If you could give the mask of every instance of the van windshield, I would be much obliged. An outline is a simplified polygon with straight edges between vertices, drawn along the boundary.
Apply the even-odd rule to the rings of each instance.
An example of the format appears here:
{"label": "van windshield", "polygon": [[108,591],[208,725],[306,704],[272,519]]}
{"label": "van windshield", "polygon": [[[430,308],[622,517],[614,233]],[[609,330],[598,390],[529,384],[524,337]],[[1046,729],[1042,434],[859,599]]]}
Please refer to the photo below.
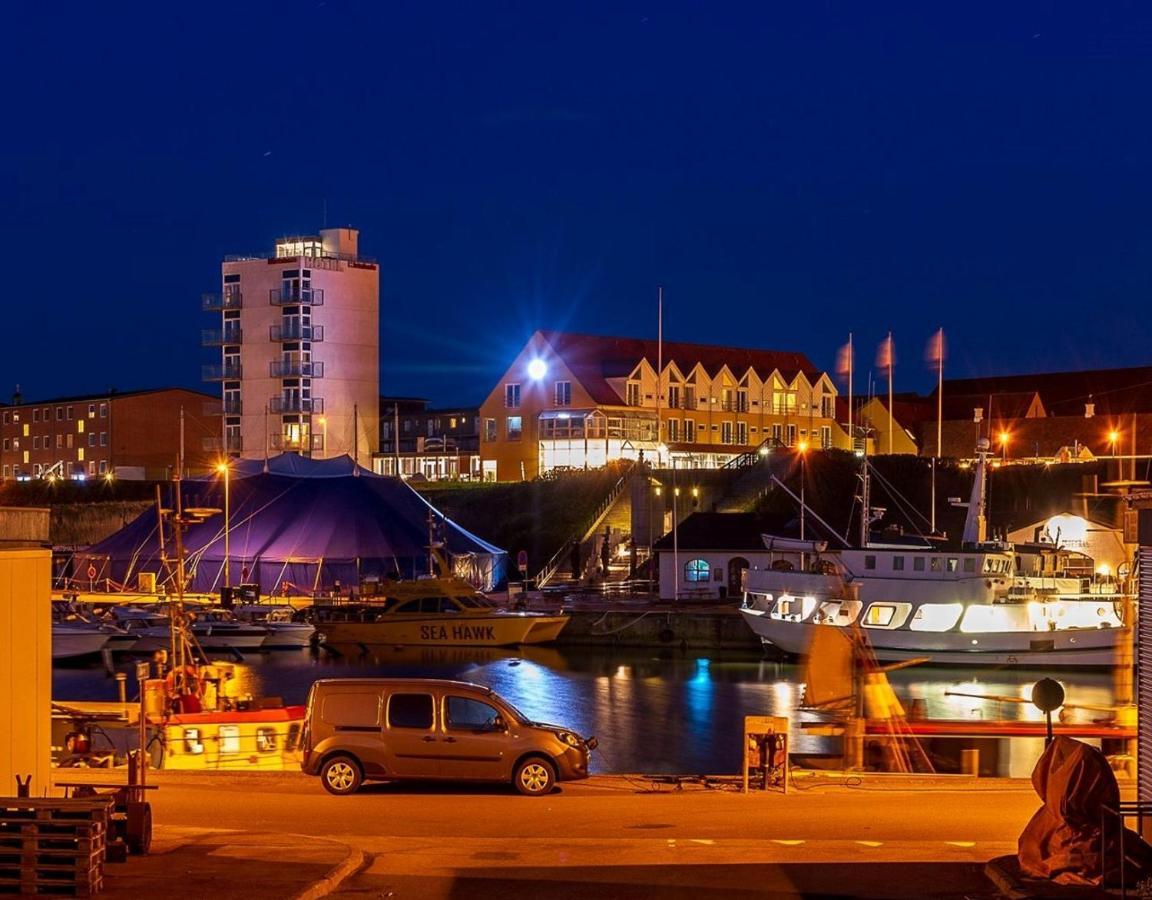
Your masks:
{"label": "van windshield", "polygon": [[530,724],[532,720],[526,716],[511,703],[502,696],[498,698],[500,703],[507,711],[511,713],[516,720],[518,724]]}

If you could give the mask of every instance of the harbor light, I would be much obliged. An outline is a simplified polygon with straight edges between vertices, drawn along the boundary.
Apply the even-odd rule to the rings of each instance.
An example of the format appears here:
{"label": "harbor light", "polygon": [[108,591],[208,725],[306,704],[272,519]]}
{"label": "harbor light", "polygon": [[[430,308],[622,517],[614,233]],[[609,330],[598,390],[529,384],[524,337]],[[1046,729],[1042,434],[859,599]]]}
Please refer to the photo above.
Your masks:
{"label": "harbor light", "polygon": [[542,359],[534,358],[528,365],[527,371],[530,377],[534,380],[539,380],[543,378],[547,371],[547,365]]}

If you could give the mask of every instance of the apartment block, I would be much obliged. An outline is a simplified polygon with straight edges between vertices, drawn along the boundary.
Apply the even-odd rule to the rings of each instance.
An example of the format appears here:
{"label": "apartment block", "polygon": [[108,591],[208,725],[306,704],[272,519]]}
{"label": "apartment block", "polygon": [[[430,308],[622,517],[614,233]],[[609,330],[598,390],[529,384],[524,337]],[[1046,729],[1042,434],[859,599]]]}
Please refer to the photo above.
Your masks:
{"label": "apartment block", "polygon": [[367,467],[379,445],[379,275],[377,263],[359,255],[357,229],[329,227],[315,235],[287,237],[276,241],[271,253],[226,257],[221,267],[221,292],[204,296],[203,309],[219,315],[219,327],[203,332],[202,344],[219,350],[219,362],[204,367],[204,380],[219,383],[223,414],[220,435],[212,442],[215,450],[252,459],[289,450],[318,459],[348,454]]}

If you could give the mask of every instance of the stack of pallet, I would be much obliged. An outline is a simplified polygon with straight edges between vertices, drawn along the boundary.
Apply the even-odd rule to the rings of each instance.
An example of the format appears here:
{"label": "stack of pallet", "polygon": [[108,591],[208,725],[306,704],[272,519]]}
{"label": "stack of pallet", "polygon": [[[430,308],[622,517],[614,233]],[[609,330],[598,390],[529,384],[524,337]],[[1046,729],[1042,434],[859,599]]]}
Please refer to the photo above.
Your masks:
{"label": "stack of pallet", "polygon": [[0,798],[0,894],[90,896],[102,890],[108,828],[112,809],[112,798],[59,799]]}

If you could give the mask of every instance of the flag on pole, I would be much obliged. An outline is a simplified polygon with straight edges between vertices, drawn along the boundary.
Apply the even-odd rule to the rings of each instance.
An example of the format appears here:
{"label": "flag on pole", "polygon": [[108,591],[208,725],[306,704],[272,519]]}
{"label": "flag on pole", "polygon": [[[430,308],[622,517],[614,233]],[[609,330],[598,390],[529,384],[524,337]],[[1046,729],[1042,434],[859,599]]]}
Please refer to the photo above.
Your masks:
{"label": "flag on pole", "polygon": [[943,329],[941,327],[929,338],[926,349],[925,356],[926,361],[937,366],[943,362],[946,357],[946,348]]}
{"label": "flag on pole", "polygon": [[853,360],[853,350],[851,340],[840,348],[837,355],[836,370],[837,374],[842,378],[846,378],[850,376],[852,372]]}
{"label": "flag on pole", "polygon": [[876,360],[876,364],[877,368],[887,373],[894,367],[896,360],[892,335],[890,332],[887,337],[881,342],[878,348]]}

